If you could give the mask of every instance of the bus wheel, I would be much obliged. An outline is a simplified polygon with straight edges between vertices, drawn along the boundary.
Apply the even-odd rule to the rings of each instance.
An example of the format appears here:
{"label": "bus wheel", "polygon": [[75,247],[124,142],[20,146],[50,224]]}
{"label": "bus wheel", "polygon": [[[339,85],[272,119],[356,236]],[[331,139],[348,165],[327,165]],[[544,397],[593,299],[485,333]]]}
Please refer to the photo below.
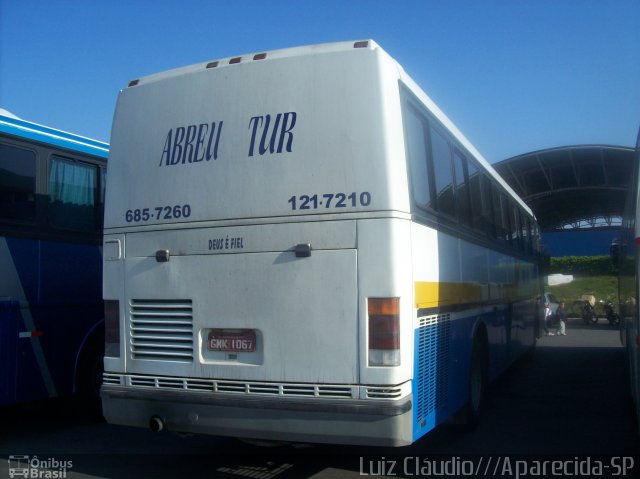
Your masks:
{"label": "bus wheel", "polygon": [[102,383],[103,369],[103,349],[96,345],[89,345],[82,353],[77,373],[76,384],[77,397],[80,402],[80,408],[93,417],[100,418],[101,414],[100,388]]}
{"label": "bus wheel", "polygon": [[484,408],[486,400],[487,380],[487,361],[486,342],[477,334],[473,342],[468,383],[468,394],[469,400],[466,409],[465,423],[468,430],[472,430],[476,428],[479,422],[481,414]]}

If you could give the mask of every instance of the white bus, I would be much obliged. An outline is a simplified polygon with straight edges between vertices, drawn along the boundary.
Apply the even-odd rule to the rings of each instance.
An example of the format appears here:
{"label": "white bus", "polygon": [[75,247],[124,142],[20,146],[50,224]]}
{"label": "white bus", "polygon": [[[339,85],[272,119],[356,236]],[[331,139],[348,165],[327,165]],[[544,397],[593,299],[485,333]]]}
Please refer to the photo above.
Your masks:
{"label": "white bus", "polygon": [[638,296],[640,285],[640,264],[638,260],[638,245],[640,245],[640,221],[638,204],[640,200],[640,170],[640,131],[639,131],[636,145],[636,149],[623,220],[622,237],[612,248],[613,261],[619,265],[619,308],[621,320],[620,325],[621,341],[625,349],[629,375],[631,393],[635,406],[637,424],[640,431],[640,330]]}
{"label": "white bus", "polygon": [[104,287],[107,315],[105,371],[102,391],[104,415],[110,423],[160,429],[271,440],[376,445],[408,445],[459,411],[472,423],[480,412],[487,383],[535,344],[539,295],[537,226],[532,213],[448,119],[387,53],[371,40],[286,49],[217,60],[134,80],[119,94],[111,138],[110,169],[106,193]]}

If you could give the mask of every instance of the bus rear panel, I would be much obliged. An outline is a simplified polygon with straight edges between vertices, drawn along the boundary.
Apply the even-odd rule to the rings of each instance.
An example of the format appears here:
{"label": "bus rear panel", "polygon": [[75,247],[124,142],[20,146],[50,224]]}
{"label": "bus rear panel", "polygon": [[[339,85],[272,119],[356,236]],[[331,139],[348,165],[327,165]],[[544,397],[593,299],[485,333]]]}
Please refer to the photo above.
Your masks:
{"label": "bus rear panel", "polygon": [[[418,284],[439,282],[438,248],[444,237],[434,227],[414,224],[412,213],[401,101],[402,68],[372,41],[289,49],[200,64],[133,81],[119,96],[113,126],[105,211],[104,286],[107,320],[103,410],[108,422],[157,429],[273,440],[383,445],[409,444],[464,405],[467,400],[465,386],[428,379],[421,363],[438,361],[419,341]],[[450,328],[452,335],[469,336],[479,317],[494,310],[479,308]],[[449,397],[445,406],[429,409],[427,396]],[[467,380],[468,357],[456,371]],[[415,255],[426,261],[416,269]],[[445,386],[459,393],[442,395]]]}

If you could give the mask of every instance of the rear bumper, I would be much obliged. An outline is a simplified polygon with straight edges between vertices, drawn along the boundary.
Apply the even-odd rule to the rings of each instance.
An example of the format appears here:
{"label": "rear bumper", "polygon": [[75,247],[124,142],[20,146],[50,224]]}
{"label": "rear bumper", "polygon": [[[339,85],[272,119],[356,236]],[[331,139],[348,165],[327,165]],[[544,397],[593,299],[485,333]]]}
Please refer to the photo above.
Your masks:
{"label": "rear bumper", "polygon": [[412,401],[410,396],[399,400],[352,400],[260,398],[187,391],[139,390],[129,387],[104,384],[101,391],[104,415],[109,423],[138,427],[149,427],[150,419],[154,416],[160,417],[166,428],[172,431],[282,441],[389,446],[409,445],[412,441]]}

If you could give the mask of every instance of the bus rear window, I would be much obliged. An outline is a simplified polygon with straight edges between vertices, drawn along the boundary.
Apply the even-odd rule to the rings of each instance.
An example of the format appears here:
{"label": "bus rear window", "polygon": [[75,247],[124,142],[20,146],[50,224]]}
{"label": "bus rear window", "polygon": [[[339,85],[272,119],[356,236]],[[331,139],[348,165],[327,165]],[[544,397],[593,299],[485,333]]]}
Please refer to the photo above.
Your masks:
{"label": "bus rear window", "polygon": [[427,166],[427,156],[426,143],[424,135],[425,128],[422,120],[418,113],[409,105],[406,116],[406,134],[413,189],[413,193],[414,201],[421,206],[425,206],[431,202],[431,196]]}

